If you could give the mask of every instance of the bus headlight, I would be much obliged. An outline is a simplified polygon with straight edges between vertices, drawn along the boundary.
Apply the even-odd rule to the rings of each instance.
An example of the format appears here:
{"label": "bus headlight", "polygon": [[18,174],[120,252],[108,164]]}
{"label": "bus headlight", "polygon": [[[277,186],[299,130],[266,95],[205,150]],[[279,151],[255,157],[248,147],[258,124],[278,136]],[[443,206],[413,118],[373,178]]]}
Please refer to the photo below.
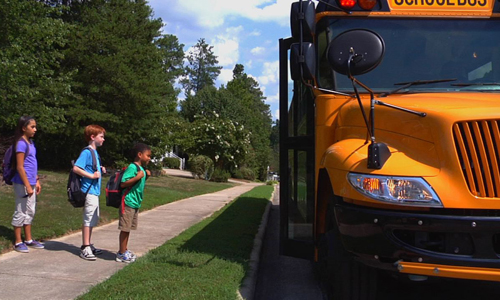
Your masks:
{"label": "bus headlight", "polygon": [[430,185],[424,179],[417,177],[404,177],[382,176],[366,174],[348,173],[348,179],[351,185],[359,192],[373,199],[388,203],[409,206],[418,206],[439,207],[443,206],[439,198]]}

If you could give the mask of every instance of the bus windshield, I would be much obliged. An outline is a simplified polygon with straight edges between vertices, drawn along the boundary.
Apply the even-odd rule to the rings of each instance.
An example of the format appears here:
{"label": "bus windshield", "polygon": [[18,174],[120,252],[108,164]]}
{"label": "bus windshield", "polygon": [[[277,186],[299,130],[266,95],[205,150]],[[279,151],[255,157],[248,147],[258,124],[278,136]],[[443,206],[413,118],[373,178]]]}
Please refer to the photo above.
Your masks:
{"label": "bus windshield", "polygon": [[330,18],[319,21],[317,34],[319,62],[319,86],[325,88],[345,92],[352,92],[352,83],[346,76],[332,71],[326,59],[326,52],[330,41],[342,32],[352,29],[369,29],[379,34],[385,42],[386,49],[383,61],[377,68],[370,72],[355,77],[376,92],[388,92],[398,87],[397,83],[406,83],[414,81],[450,79],[457,79],[453,81],[410,86],[398,92],[485,91],[500,93],[500,20],[496,19],[423,19],[339,18]]}

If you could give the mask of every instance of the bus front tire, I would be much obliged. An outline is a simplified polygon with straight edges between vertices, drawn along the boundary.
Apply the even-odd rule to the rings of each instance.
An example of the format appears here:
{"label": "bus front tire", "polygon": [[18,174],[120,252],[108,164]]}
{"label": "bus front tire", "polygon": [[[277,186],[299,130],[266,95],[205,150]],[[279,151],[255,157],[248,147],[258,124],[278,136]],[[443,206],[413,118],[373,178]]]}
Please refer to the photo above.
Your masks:
{"label": "bus front tire", "polygon": [[378,275],[377,270],[360,263],[353,258],[352,254],[345,250],[340,238],[340,234],[334,217],[332,205],[329,205],[326,220],[327,229],[325,234],[322,235],[319,242],[319,259],[318,259],[320,274],[329,299],[340,300],[373,300],[376,298]]}

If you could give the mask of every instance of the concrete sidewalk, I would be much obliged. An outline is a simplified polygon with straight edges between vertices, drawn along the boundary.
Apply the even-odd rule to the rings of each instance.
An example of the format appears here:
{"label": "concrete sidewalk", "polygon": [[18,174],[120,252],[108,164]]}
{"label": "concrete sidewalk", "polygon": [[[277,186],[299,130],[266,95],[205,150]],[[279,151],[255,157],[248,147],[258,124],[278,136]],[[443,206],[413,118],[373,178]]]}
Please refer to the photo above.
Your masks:
{"label": "concrete sidewalk", "polygon": [[[127,264],[114,261],[118,245],[118,229],[117,220],[109,224],[100,227],[94,228],[92,240],[96,247],[104,250],[103,254],[97,257],[97,261],[85,261],[79,257],[81,241],[81,233],[77,233],[53,240],[45,241],[45,250],[31,249],[29,253],[10,252],[0,256],[0,299],[20,299],[24,300],[33,299],[73,299],[89,290],[92,286],[105,280]],[[185,199],[161,206],[139,214],[139,228],[131,233],[129,244],[129,248],[140,257],[148,251],[161,245],[203,219],[210,216],[235,198],[259,185],[255,183],[246,183],[218,192]]]}

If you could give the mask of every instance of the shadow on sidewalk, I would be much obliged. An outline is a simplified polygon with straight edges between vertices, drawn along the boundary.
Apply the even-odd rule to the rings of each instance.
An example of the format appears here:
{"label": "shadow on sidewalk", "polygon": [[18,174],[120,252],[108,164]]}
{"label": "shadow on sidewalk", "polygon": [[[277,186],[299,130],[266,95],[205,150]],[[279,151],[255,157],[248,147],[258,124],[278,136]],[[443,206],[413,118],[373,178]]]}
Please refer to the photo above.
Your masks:
{"label": "shadow on sidewalk", "polygon": [[[71,244],[69,244],[57,241],[46,241],[45,243],[44,241],[45,249],[45,250],[52,251],[65,251],[70,253],[78,257],[79,259],[81,249],[78,247]],[[107,260],[114,261],[116,257],[116,253],[103,249],[102,248],[103,253],[100,255],[98,255],[98,259],[102,259]]]}

